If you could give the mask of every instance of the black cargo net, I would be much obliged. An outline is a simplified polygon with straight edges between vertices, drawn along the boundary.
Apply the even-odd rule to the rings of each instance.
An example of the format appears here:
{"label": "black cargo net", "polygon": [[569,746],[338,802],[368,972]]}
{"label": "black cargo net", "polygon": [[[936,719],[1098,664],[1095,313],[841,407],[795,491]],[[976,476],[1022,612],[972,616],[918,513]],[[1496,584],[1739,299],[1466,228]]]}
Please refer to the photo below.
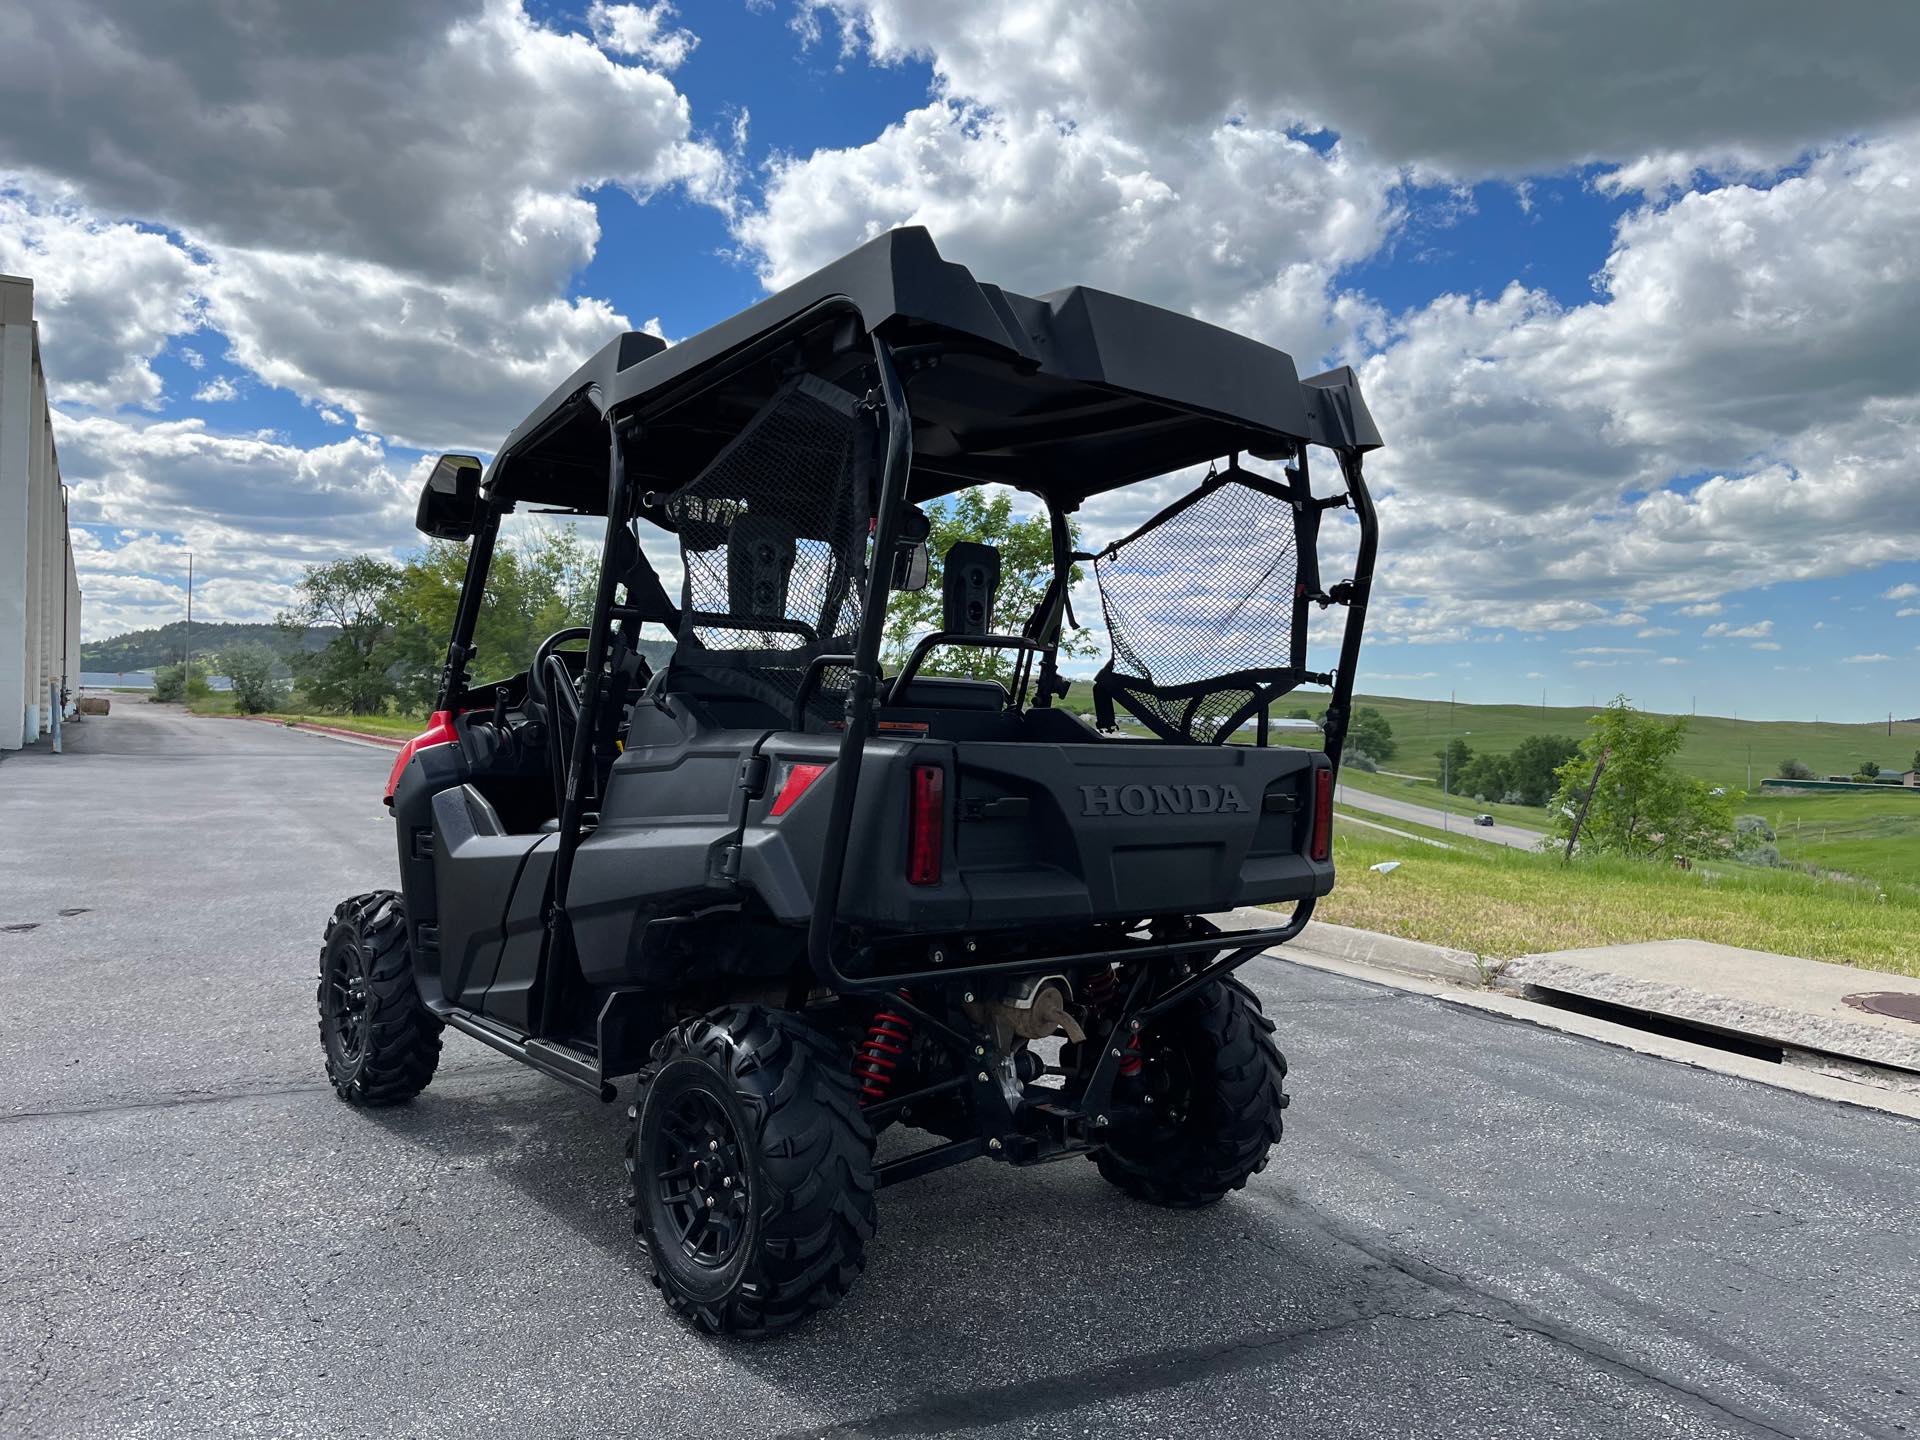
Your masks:
{"label": "black cargo net", "polygon": [[1308,528],[1284,486],[1236,468],[1209,477],[1200,488],[1093,558],[1113,655],[1094,682],[1101,723],[1110,729],[1115,702],[1163,738],[1208,743],[1222,742],[1262,708],[1299,684],[1305,664],[1307,588],[1318,585]]}
{"label": "black cargo net", "polygon": [[[814,376],[801,376],[785,384],[696,478],[667,497],[663,507],[679,534],[685,574],[676,667],[785,711],[790,710],[808,666],[817,655],[851,652],[860,621],[860,589],[870,509],[856,466],[857,398]],[[832,669],[822,677],[809,709],[822,719],[839,715],[848,679],[846,672]]]}

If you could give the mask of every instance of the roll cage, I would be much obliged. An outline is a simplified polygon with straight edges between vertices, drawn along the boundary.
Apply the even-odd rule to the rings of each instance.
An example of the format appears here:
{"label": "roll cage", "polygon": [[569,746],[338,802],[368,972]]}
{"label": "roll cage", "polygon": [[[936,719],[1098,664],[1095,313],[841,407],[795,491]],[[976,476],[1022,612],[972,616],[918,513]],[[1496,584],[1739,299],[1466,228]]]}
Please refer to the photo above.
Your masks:
{"label": "roll cage", "polygon": [[[1009,484],[1039,496],[1049,515],[1054,573],[1041,605],[1021,636],[938,633],[920,643],[902,674],[911,677],[935,644],[989,644],[1016,651],[1015,701],[1046,707],[1066,691],[1057,664],[1073,565],[1117,566],[1136,542],[1225,493],[1260,497],[1290,532],[1299,564],[1281,608],[1291,619],[1287,653],[1279,662],[1163,683],[1148,666],[1109,663],[1095,683],[1096,711],[1110,729],[1115,705],[1129,710],[1165,743],[1221,743],[1251,720],[1256,744],[1267,745],[1271,704],[1303,681],[1329,687],[1324,749],[1338,771],[1376,551],[1377,523],[1361,460],[1381,442],[1349,369],[1300,379],[1286,354],[1183,316],[1080,287],[1033,299],[976,282],[917,229],[892,232],[750,310],[675,346],[635,333],[609,344],[517,426],[487,470],[437,709],[464,709],[475,624],[501,518],[522,503],[608,518],[557,828],[548,984],[573,949],[564,904],[576,850],[593,823],[618,700],[614,651],[650,622],[685,633],[689,590],[675,603],[637,538],[637,519],[687,540],[688,510],[672,502],[795,375],[820,376],[846,394],[859,439],[851,451],[855,494],[871,497],[870,533],[857,567],[857,623],[848,637],[813,636],[791,701],[796,729],[821,691],[842,692],[836,785],[806,945],[815,978],[836,993],[887,993],[935,1034],[949,1027],[896,992],[913,985],[1098,963],[1210,954],[1218,957],[1144,1003],[1137,984],[1124,1013],[1137,1025],[1305,926],[1314,902],[1303,899],[1283,926],[1134,940],[1105,951],[950,964],[936,947],[920,968],[893,968],[838,920],[863,750],[887,695],[879,662],[894,564],[912,506],[974,483]],[[1068,516],[1092,495],[1226,456],[1228,465],[1132,534],[1092,555],[1073,550]],[[1350,506],[1359,540],[1352,576],[1322,589],[1311,546],[1322,511]],[[1305,669],[1304,623],[1309,605],[1345,607],[1347,618],[1336,668],[1320,674]],[[1333,452],[1344,490],[1315,497],[1306,460],[1310,444]],[[1240,455],[1285,466],[1279,477],[1244,468]],[[1104,1059],[1089,1095],[1101,1099],[1115,1075]]]}

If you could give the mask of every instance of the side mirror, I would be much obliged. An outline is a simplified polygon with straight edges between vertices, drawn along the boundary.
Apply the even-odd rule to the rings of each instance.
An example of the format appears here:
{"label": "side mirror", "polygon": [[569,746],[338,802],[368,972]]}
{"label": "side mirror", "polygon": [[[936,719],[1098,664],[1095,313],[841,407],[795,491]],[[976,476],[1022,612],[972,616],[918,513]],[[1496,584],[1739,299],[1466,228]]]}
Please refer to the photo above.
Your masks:
{"label": "side mirror", "polygon": [[930,534],[930,520],[924,510],[917,506],[906,506],[901,515],[891,574],[891,588],[896,591],[917,591],[925,588],[929,580],[930,564],[927,540]]}
{"label": "side mirror", "polygon": [[894,591],[920,591],[928,585],[930,567],[929,546],[922,541],[911,545],[897,547],[894,558],[891,586]]}
{"label": "side mirror", "polygon": [[416,513],[416,527],[431,538],[463,541],[471,539],[478,527],[480,512],[480,483],[483,472],[483,464],[476,456],[449,454],[439,458],[423,486]]}

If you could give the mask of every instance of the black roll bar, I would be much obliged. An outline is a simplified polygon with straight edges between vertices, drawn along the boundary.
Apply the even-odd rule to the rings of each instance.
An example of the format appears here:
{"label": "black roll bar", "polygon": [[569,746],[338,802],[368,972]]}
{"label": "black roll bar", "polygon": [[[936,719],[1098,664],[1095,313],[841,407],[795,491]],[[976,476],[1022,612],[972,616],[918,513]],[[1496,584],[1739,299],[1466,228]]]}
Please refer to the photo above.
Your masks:
{"label": "black roll bar", "polygon": [[1333,679],[1333,694],[1324,718],[1324,746],[1337,778],[1350,716],[1352,691],[1374,570],[1378,533],[1377,514],[1364,480],[1361,452],[1356,449],[1342,449],[1335,451],[1361,531],[1353,578],[1346,587],[1333,586],[1334,595],[1345,600],[1348,610],[1339,661]]}
{"label": "black roll bar", "polygon": [[1042,641],[1034,638],[995,634],[979,634],[941,631],[926,635],[917,643],[904,667],[891,683],[890,696],[898,696],[917,674],[929,653],[942,645],[994,649],[1013,649],[1029,653],[1045,648]]}
{"label": "black roll bar", "polygon": [[885,448],[868,579],[845,710],[845,728],[838,751],[835,784],[808,932],[808,956],[818,978],[834,989],[862,988],[840,973],[832,957],[833,929],[837,919],[855,796],[878,683],[876,675],[901,507],[912,457],[912,428],[903,388],[888,345],[878,334],[872,339],[885,427]]}

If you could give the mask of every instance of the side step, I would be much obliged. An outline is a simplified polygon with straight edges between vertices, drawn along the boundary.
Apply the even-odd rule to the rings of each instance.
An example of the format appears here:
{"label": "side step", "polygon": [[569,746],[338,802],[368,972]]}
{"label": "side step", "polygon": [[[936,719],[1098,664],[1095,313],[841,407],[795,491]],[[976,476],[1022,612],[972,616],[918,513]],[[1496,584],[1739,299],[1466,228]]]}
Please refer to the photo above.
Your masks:
{"label": "side step", "polygon": [[556,1041],[525,1037],[483,1017],[455,1008],[444,1013],[441,1018],[450,1026],[492,1048],[569,1085],[595,1095],[605,1103],[617,1098],[616,1087],[602,1079],[599,1057]]}

